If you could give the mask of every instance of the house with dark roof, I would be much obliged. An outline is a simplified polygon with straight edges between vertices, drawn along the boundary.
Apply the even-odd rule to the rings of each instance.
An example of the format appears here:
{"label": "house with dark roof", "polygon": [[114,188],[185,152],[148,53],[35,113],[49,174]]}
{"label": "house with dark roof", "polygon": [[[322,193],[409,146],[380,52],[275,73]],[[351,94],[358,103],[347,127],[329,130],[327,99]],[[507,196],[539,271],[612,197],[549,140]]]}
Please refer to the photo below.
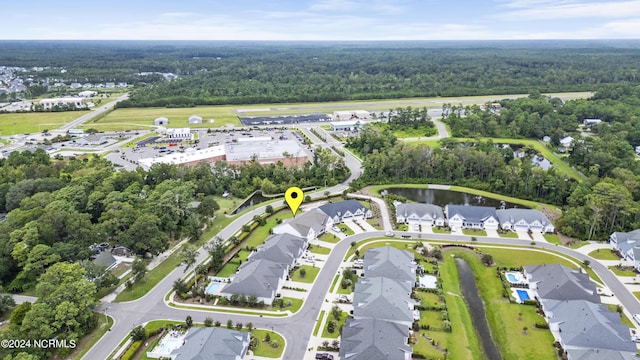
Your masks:
{"label": "house with dark roof", "polygon": [[249,348],[250,336],[250,332],[245,332],[226,329],[218,327],[190,328],[184,340],[184,344],[179,348],[172,351],[170,358],[173,360],[240,360],[244,358]]}
{"label": "house with dark roof", "polygon": [[363,219],[372,218],[372,211],[358,201],[358,200],[351,199],[343,201],[325,204],[317,208],[331,218],[334,223],[340,223],[346,220]]}
{"label": "house with dark roof", "polygon": [[333,226],[333,219],[321,211],[315,209],[304,212],[296,217],[282,223],[273,228],[273,233],[278,234],[287,233],[307,238],[308,243],[317,239],[317,237],[324,233]]}
{"label": "house with dark roof", "polygon": [[546,300],[583,300],[595,303],[600,303],[600,298],[595,285],[590,279],[588,275],[578,270],[569,268],[559,264],[546,264],[546,265],[524,266],[524,273],[529,284],[529,288],[535,292],[537,298],[542,304],[544,309]]}
{"label": "house with dark roof", "polygon": [[257,250],[249,255],[249,261],[261,260],[262,259],[271,261],[277,263],[286,265],[288,270],[294,266],[298,259],[302,256],[308,245],[307,239],[306,238],[286,233],[269,236],[265,241],[265,243],[257,248]]}
{"label": "house with dark roof", "polygon": [[373,319],[347,319],[345,324],[342,329],[339,355],[342,360],[410,360],[412,357],[412,348],[408,345],[409,329],[407,326],[396,323],[383,320]]}
{"label": "house with dark roof", "polygon": [[[599,349],[616,352],[620,354],[637,354],[637,349],[631,338],[629,327],[621,322],[620,315],[616,312],[609,311],[607,306],[584,300],[549,300],[545,310],[545,317],[549,323],[549,327],[555,339],[567,353],[569,359],[578,359],[588,354],[588,350]],[[611,359],[614,357],[606,357],[602,354],[600,359]]]}
{"label": "house with dark roof", "polygon": [[498,230],[499,223],[495,208],[480,206],[456,205],[448,204],[445,208],[445,212],[449,226],[453,229],[461,229],[468,228],[475,229]]}
{"label": "house with dark roof", "polygon": [[401,224],[401,223],[434,226],[445,226],[445,219],[443,211],[441,207],[433,204],[413,203],[398,203],[395,205],[396,213],[396,223]]}
{"label": "house with dark roof", "polygon": [[415,283],[416,279],[416,271],[417,265],[414,261],[413,253],[388,246],[377,248],[367,249],[364,256],[363,267],[365,276],[370,278],[373,277],[385,277],[409,283],[412,287]]}
{"label": "house with dark roof", "polygon": [[512,208],[510,209],[500,209],[496,211],[502,229],[516,231],[526,231],[530,230],[534,232],[546,233],[550,233],[554,232],[554,226],[544,214],[540,210],[530,209]]}
{"label": "house with dark roof", "polygon": [[108,141],[107,137],[101,134],[90,134],[92,135],[87,135],[77,140],[76,141],[76,145],[77,144],[85,146],[96,146],[104,144],[108,142]]}
{"label": "house with dark roof", "polygon": [[114,256],[108,251],[103,251],[98,254],[95,257],[92,261],[96,264],[100,266],[105,268],[105,271],[109,270],[118,264],[118,263]]}
{"label": "house with dark roof", "polygon": [[412,289],[410,284],[396,280],[384,277],[368,277],[359,279],[354,289],[353,304],[354,308],[353,313],[354,318],[358,319],[365,318],[384,320],[401,324],[407,327],[411,326],[414,320],[414,309],[416,304],[414,300],[410,297]]}
{"label": "house with dark roof", "polygon": [[630,232],[615,232],[611,234],[609,240],[615,250],[619,251],[624,259],[632,263],[634,267],[640,271],[640,229],[637,229]]}
{"label": "house with dark roof", "polygon": [[231,282],[225,285],[219,293],[228,298],[235,294],[249,296],[256,296],[259,301],[263,301],[267,305],[271,305],[278,292],[286,279],[288,272],[288,265],[262,259],[251,261],[247,261],[240,266],[237,273],[231,276]]}

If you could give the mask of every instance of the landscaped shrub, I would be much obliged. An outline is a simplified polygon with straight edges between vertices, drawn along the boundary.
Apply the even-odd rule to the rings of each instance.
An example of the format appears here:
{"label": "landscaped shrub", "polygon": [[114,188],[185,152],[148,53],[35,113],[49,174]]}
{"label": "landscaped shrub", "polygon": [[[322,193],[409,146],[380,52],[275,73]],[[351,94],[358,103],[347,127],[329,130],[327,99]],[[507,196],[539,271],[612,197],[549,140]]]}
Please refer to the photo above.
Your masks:
{"label": "landscaped shrub", "polygon": [[529,305],[536,306],[538,305],[538,301],[536,300],[530,299],[526,299],[528,300],[524,300],[523,303],[525,305]]}
{"label": "landscaped shrub", "polygon": [[132,359],[140,347],[142,343],[142,341],[134,341],[123,355],[122,354],[121,360],[128,360]]}
{"label": "landscaped shrub", "polygon": [[537,322],[535,325],[536,328],[543,329],[549,329],[549,327],[548,323],[544,322]]}

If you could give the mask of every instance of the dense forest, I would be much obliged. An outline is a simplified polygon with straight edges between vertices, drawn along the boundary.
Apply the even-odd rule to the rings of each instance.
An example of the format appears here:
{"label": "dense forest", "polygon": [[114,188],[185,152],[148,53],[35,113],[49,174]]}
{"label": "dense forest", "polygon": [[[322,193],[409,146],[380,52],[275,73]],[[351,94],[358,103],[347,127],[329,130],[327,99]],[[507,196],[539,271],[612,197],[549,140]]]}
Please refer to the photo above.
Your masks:
{"label": "dense forest", "polygon": [[[1,338],[61,339],[78,340],[96,324],[91,311],[97,290],[113,285],[113,279],[101,277],[102,271],[87,259],[94,253],[90,245],[106,242],[126,246],[138,255],[156,254],[167,249],[171,242],[185,237],[198,238],[219,207],[213,197],[226,191],[243,198],[259,188],[267,193],[281,193],[290,185],[305,187],[336,184],[348,177],[348,170],[341,159],[334,157],[329,150],[317,149],[313,161],[298,169],[286,168],[280,163],[263,166],[255,161],[241,168],[217,162],[213,167],[206,163],[193,167],[159,164],[152,166],[148,172],[141,170],[115,172],[111,163],[98,157],[52,159],[41,149],[34,151],[14,152],[0,162],[0,212],[7,212],[6,220],[0,223],[0,288],[12,292],[33,291],[40,299],[29,307],[19,307],[13,312],[9,329],[1,334]],[[47,350],[27,349],[42,359]],[[0,357],[5,358],[11,350],[0,349]]]}
{"label": "dense forest", "polygon": [[[166,106],[179,107],[209,104],[232,104],[350,100],[428,96],[451,96],[501,94],[529,92],[584,91],[597,90],[602,84],[640,83],[637,65],[640,60],[639,43],[562,41],[470,42],[360,42],[354,43],[182,42],[0,42],[0,65],[15,66],[51,66],[29,76],[47,77],[79,82],[125,81],[136,85],[130,100],[120,105],[126,107],[149,106]],[[140,72],[170,72],[179,75],[178,80],[164,82],[159,74],[140,76]],[[59,68],[64,68],[66,73],[62,76]]]}
{"label": "dense forest", "polygon": [[[556,228],[566,235],[582,239],[607,239],[611,232],[640,228],[640,163],[633,149],[640,144],[640,86],[622,86],[605,87],[588,100],[574,100],[566,102],[534,94],[527,98],[501,101],[501,111],[492,111],[489,103],[483,108],[479,106],[458,107],[445,104],[444,119],[451,127],[454,136],[469,137],[473,140],[442,139],[440,148],[431,148],[425,145],[408,145],[398,141],[389,131],[380,131],[374,128],[365,128],[360,137],[350,139],[346,145],[365,156],[363,176],[353,186],[358,187],[368,184],[408,182],[456,184],[512,196],[555,204],[565,210]],[[585,175],[583,181],[578,182],[552,167],[548,171],[532,165],[530,158],[539,155],[534,148],[524,147],[525,158],[514,158],[512,149],[502,149],[491,140],[479,141],[478,137],[512,137],[541,139],[545,135],[550,136],[549,148],[557,153],[559,137],[570,135],[576,139],[563,159]],[[603,122],[590,128],[578,128],[585,118],[599,118]]]}

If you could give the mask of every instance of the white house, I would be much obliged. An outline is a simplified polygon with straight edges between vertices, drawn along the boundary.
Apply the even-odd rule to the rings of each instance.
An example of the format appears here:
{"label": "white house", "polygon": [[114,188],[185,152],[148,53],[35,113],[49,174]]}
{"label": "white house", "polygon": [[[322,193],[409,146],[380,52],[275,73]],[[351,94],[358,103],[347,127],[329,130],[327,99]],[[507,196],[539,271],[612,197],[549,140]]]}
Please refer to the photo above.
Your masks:
{"label": "white house", "polygon": [[441,207],[433,204],[411,203],[404,204],[398,202],[395,206],[396,210],[396,223],[416,224],[434,226],[445,226],[445,218]]}
{"label": "white house", "polygon": [[80,92],[79,91],[78,96],[85,98],[88,98],[93,97],[97,95],[97,91],[93,91],[88,90]]}
{"label": "white house", "polygon": [[181,140],[191,140],[193,139],[193,135],[191,133],[190,128],[170,128],[166,129],[166,137],[170,139]]}
{"label": "white house", "polygon": [[333,219],[321,211],[313,209],[280,224],[273,228],[273,234],[279,234],[288,233],[307,238],[308,243],[317,239],[317,237],[324,233],[334,225]]}
{"label": "white house", "polygon": [[586,126],[591,126],[596,125],[601,123],[603,121],[600,119],[584,119],[583,121],[583,125]]}
{"label": "white house", "polygon": [[449,226],[453,229],[461,229],[468,228],[475,229],[498,230],[499,223],[495,208],[480,206],[456,205],[448,204],[445,208],[445,212]]}
{"label": "white house", "polygon": [[346,220],[363,219],[372,218],[372,211],[356,200],[352,199],[349,200],[326,204],[319,207],[318,209],[330,217],[331,217],[334,223],[340,223]]}
{"label": "white house", "polygon": [[563,148],[569,148],[572,144],[574,140],[574,138],[570,136],[566,136],[566,137],[560,139],[560,143]]}
{"label": "white house", "polygon": [[624,259],[632,263],[635,268],[640,272],[640,229],[637,229],[630,232],[615,232],[611,234],[609,240],[614,249],[620,252]]}
{"label": "white house", "polygon": [[40,106],[41,104],[45,110],[49,110],[56,106],[73,105],[77,108],[82,108],[86,106],[84,98],[76,97],[72,97],[70,98],[63,98],[41,99],[39,102]]}
{"label": "white house", "polygon": [[542,212],[534,209],[526,209],[512,208],[510,209],[502,209],[496,211],[502,229],[516,231],[526,231],[530,230],[535,232],[546,233],[550,233],[554,232],[554,226]]}

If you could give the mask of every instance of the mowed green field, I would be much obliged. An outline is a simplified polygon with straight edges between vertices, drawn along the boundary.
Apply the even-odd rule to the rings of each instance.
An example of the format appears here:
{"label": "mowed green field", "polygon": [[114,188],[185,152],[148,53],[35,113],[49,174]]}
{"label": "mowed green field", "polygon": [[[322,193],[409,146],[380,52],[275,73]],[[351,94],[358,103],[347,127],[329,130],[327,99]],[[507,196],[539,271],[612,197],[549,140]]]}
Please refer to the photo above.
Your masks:
{"label": "mowed green field", "polygon": [[20,134],[40,132],[45,129],[50,130],[55,129],[89,112],[87,111],[75,111],[71,112],[44,112],[22,113],[4,113],[0,114],[0,136],[6,136]]}
{"label": "mowed green field", "polygon": [[[228,106],[201,106],[203,107],[185,108],[129,108],[117,109],[111,112],[107,115],[94,121],[90,121],[81,126],[83,128],[93,128],[106,131],[123,130],[146,129],[150,128],[154,126],[154,120],[159,117],[165,117],[169,119],[169,123],[166,127],[173,128],[187,127],[196,128],[216,128],[224,126],[241,126],[238,116],[234,112],[234,107]],[[188,118],[192,115],[197,115],[203,118],[203,124],[188,124]]]}

